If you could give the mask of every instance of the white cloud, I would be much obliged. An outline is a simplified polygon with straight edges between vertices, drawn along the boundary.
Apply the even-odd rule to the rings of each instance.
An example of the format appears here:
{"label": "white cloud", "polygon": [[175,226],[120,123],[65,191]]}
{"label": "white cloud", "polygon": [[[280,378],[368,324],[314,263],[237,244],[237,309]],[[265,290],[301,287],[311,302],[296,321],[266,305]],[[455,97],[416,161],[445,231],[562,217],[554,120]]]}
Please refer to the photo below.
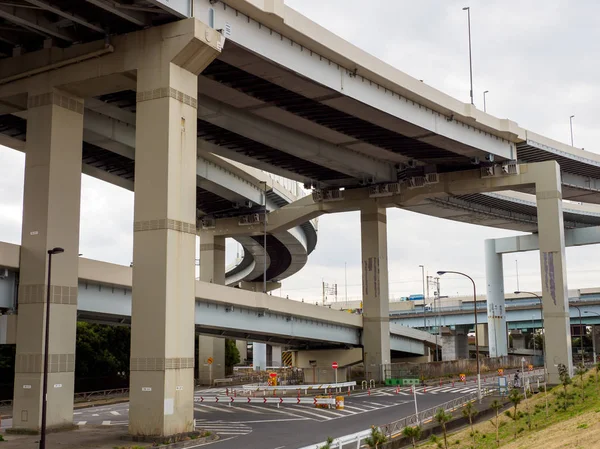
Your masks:
{"label": "white cloud", "polygon": [[[527,2],[512,0],[471,0],[475,103],[482,108],[482,92],[488,89],[488,112],[501,117],[508,117],[527,128],[565,142],[569,140],[569,116],[574,114],[575,144],[589,151],[599,151],[600,131],[597,122],[600,112],[598,78],[600,63],[600,30],[597,26],[600,4],[587,0],[577,2],[532,0]],[[467,26],[463,2],[428,0],[419,2],[336,0],[285,0],[288,4],[329,29],[405,72],[463,101],[469,101]],[[421,292],[421,264],[425,265],[430,275],[441,269],[464,271],[474,276],[479,291],[485,292],[483,240],[516,233],[437,219],[400,210],[389,210],[388,215],[388,233],[390,294],[398,296]],[[344,297],[345,262],[349,297],[357,297],[361,294],[360,249],[360,222],[358,212],[321,217],[319,227],[319,242],[306,267],[284,283],[282,293],[296,299],[319,300],[321,295],[321,282],[338,283],[339,299]],[[84,175],[82,185],[81,251],[87,257],[125,264],[131,262],[132,244],[133,194]],[[0,240],[19,243],[24,156],[14,151],[0,148]],[[600,266],[593,247],[568,249],[568,272],[570,288],[597,286]],[[504,256],[506,292],[516,290],[515,258],[519,260],[519,285],[521,289],[540,290],[538,253]],[[443,278],[442,295],[469,294],[471,287],[464,279]],[[227,243],[228,262],[235,257],[235,245]]]}

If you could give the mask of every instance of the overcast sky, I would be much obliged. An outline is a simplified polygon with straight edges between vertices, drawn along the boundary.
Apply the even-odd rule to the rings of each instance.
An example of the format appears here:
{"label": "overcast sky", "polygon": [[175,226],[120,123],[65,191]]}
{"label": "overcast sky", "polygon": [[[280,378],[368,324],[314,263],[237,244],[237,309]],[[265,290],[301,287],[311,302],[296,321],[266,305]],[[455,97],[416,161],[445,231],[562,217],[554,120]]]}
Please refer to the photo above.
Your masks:
{"label": "overcast sky", "polygon": [[[600,14],[600,4],[591,0],[573,2],[553,0],[503,1],[483,0],[466,3],[449,0],[422,0],[418,2],[400,2],[396,0],[286,0],[287,4],[356,45],[414,77],[465,102],[469,102],[469,81],[467,19],[463,6],[471,6],[475,104],[483,109],[482,92],[488,90],[487,109],[490,114],[516,121],[519,125],[564,142],[570,141],[569,116],[574,115],[575,146],[599,153],[600,128],[596,125],[600,117],[600,30],[597,25]],[[394,298],[422,291],[420,263],[432,274],[441,269],[465,271],[474,277],[481,292],[485,292],[483,239],[517,235],[510,232],[438,219],[395,209],[388,211],[388,233],[390,293]],[[319,242],[306,267],[283,283],[282,295],[295,299],[320,300],[322,279],[330,283],[338,282],[338,299],[343,301],[346,263],[348,298],[358,299],[361,290],[360,255],[360,228],[358,212],[322,217],[319,222]],[[129,265],[132,256],[133,193],[83,175],[82,188],[81,251],[85,257]],[[21,231],[24,155],[0,146],[0,240],[19,244]],[[569,288],[600,287],[600,265],[597,246],[567,249]],[[515,259],[518,259],[520,289],[540,290],[539,256],[537,252],[504,256],[506,292],[517,289]],[[442,295],[470,294],[471,287],[464,279],[443,278]],[[235,244],[228,244],[228,261],[235,257]]]}

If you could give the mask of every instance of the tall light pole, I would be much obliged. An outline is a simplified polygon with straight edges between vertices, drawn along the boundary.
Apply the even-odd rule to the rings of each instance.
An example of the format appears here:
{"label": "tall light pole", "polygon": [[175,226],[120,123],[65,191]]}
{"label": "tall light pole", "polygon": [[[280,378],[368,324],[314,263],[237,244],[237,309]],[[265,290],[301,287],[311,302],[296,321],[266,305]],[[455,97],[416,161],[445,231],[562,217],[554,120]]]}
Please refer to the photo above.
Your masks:
{"label": "tall light pole", "polygon": [[472,61],[472,57],[471,34],[471,30],[470,11],[470,7],[465,7],[461,9],[468,11],[467,12],[468,14],[468,26],[469,48],[469,55],[470,77],[470,92],[471,104],[474,104],[473,80]]}
{"label": "tall light pole", "polygon": [[424,328],[425,332],[427,329],[426,317],[426,313],[425,286],[425,274],[424,265],[418,265],[421,269],[422,273],[422,285],[423,303],[424,323]]}
{"label": "tall light pole", "polygon": [[571,142],[571,146],[574,146],[573,129],[573,123],[572,119],[576,116],[572,115],[571,115],[569,119],[570,121],[570,128]]}
{"label": "tall light pole", "polygon": [[267,200],[266,196],[267,190],[267,181],[260,181],[261,184],[264,184],[263,196],[264,216],[264,227],[263,244],[264,252],[263,275],[263,293],[267,294],[267,212],[268,214],[267,207]]}
{"label": "tall light pole", "polygon": [[44,345],[44,371],[42,397],[42,408],[41,427],[39,449],[46,449],[46,443],[47,401],[48,379],[49,345],[50,306],[51,300],[51,264],[53,255],[63,253],[65,249],[58,247],[56,247],[47,251],[48,255],[47,287],[46,298],[45,336]]}
{"label": "tall light pole", "polygon": [[[580,307],[572,304],[570,304],[570,306],[574,307],[578,310],[580,326],[580,334],[582,331],[585,335],[585,331],[583,330],[582,317],[581,311]],[[585,364],[584,357],[584,352],[583,337],[584,335],[580,335],[580,345],[581,355],[582,360],[581,362],[583,366]]]}
{"label": "tall light pole", "polygon": [[542,329],[544,330],[543,346],[542,351],[543,349],[543,360],[545,373],[545,377],[547,380],[547,376],[546,353],[545,328],[544,328],[543,305],[543,301],[541,297],[535,293],[526,291],[515,291],[514,293],[518,295],[521,294],[527,294],[531,295],[535,297],[539,300],[540,306],[540,316]]}
{"label": "tall light pole", "polygon": [[489,90],[487,90],[483,92],[484,111],[485,112],[487,112],[486,103],[486,94],[489,93]]}
{"label": "tall light pole", "polygon": [[477,378],[477,386],[478,400],[481,402],[482,397],[481,384],[480,359],[479,354],[478,331],[477,303],[476,285],[474,281],[471,277],[464,273],[455,271],[439,271],[436,273],[441,276],[445,274],[455,274],[463,276],[469,279],[473,286],[474,312],[475,334],[476,356]]}
{"label": "tall light pole", "polygon": [[[595,325],[592,325],[592,342],[593,350],[594,364],[598,363],[597,362],[596,346],[595,335]],[[584,311],[584,313],[596,315],[600,317],[600,313],[598,313],[590,311]]]}

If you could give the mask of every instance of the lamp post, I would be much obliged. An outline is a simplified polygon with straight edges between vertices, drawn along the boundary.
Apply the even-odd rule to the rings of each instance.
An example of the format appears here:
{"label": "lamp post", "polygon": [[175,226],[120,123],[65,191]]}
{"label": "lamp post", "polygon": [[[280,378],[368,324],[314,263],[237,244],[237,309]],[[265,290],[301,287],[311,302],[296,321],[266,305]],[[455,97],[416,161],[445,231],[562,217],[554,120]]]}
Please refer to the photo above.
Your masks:
{"label": "lamp post", "polygon": [[[580,335],[580,345],[581,355],[582,360],[581,362],[583,366],[585,364],[584,357],[583,335]],[[578,310],[580,327],[580,332],[582,332],[583,327],[582,320],[582,316],[580,307],[572,304],[569,305],[573,307],[574,307]],[[585,331],[583,331],[583,334],[585,334]]]}
{"label": "lamp post", "polygon": [[261,184],[264,184],[263,196],[264,216],[264,227],[263,242],[264,254],[263,275],[263,293],[267,294],[267,232],[267,200],[266,196],[267,188],[267,181],[260,181]]}
{"label": "lamp post", "polygon": [[469,55],[470,77],[470,92],[471,104],[474,104],[473,89],[473,82],[472,59],[471,36],[471,30],[470,11],[470,7],[463,7],[462,9],[467,11],[468,15],[468,26],[469,48]]}
{"label": "lamp post", "polygon": [[421,269],[422,273],[422,285],[423,303],[424,323],[424,330],[427,331],[426,312],[425,288],[425,274],[424,265],[418,265]]}
{"label": "lamp post", "polygon": [[489,93],[489,90],[487,90],[483,92],[484,111],[485,112],[487,112],[486,105],[486,94]]}
{"label": "lamp post", "polygon": [[51,296],[51,264],[53,255],[63,253],[65,249],[58,247],[52,249],[47,251],[48,256],[47,286],[45,327],[43,379],[42,400],[42,411],[39,449],[45,449],[46,447],[47,398],[48,382],[49,341],[50,310]]}
{"label": "lamp post", "polygon": [[515,291],[514,293],[518,295],[521,294],[527,294],[531,295],[535,297],[539,300],[540,306],[540,316],[542,329],[544,330],[543,346],[542,351],[543,349],[543,359],[545,374],[545,378],[547,379],[546,353],[545,330],[544,326],[543,307],[543,301],[541,297],[535,293],[526,291]]}
{"label": "lamp post", "polygon": [[573,129],[573,123],[572,119],[576,116],[572,115],[571,115],[569,119],[570,121],[570,128],[571,142],[571,146],[574,146]]}
{"label": "lamp post", "polygon": [[[596,348],[595,335],[595,327],[596,326],[592,325],[592,342],[593,350],[594,364],[598,363],[597,362]],[[590,311],[584,311],[584,313],[596,315],[600,317],[600,313],[598,313]]]}
{"label": "lamp post", "polygon": [[477,382],[477,389],[478,399],[481,403],[482,396],[481,385],[480,360],[479,355],[478,330],[477,305],[476,301],[477,297],[476,290],[476,285],[474,281],[471,277],[464,273],[455,271],[439,271],[436,273],[440,276],[447,274],[455,274],[463,276],[469,279],[473,286],[474,312],[475,334],[476,358]]}

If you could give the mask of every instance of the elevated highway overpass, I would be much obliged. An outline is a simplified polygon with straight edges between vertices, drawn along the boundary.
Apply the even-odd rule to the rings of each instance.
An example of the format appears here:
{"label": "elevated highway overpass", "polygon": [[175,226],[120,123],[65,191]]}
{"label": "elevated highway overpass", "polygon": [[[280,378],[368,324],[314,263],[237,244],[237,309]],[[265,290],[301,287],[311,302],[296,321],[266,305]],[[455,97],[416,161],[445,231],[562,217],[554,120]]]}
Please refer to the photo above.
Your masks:
{"label": "elevated highway overpass", "polygon": [[[197,281],[195,299],[195,323],[197,331],[201,334],[280,344],[293,349],[344,349],[363,346],[362,336],[363,316],[321,306],[299,302],[265,294]],[[77,315],[79,320],[109,324],[130,325],[132,309],[132,268],[83,258],[79,258],[78,304]],[[20,254],[20,246],[0,242],[0,269],[8,269],[7,277],[0,279],[0,311],[9,312],[16,310],[17,290]],[[396,358],[425,356],[429,348],[435,346],[435,338],[426,332],[400,325],[390,327],[391,354]]]}
{"label": "elevated highway overpass", "polygon": [[[132,320],[132,391],[149,381],[157,394],[132,396],[130,432],[169,434],[184,431],[192,409],[191,401],[176,393],[170,380],[182,378],[188,391],[193,365],[190,343],[196,286],[193,274],[194,238],[199,232],[208,263],[200,266],[202,279],[226,283],[221,263],[225,237],[258,240],[264,225],[256,211],[235,212],[229,205],[223,214],[218,199],[204,193],[209,183],[198,186],[198,155],[207,160],[216,155],[304,183],[314,194],[268,213],[267,230],[272,238],[322,214],[350,210],[361,210],[364,313],[363,334],[366,364],[383,364],[390,352],[387,277],[386,207],[398,207],[444,218],[507,229],[539,233],[546,322],[552,331],[551,355],[571,367],[563,229],[598,226],[598,187],[600,157],[551,140],[462,103],[373,58],[285,6],[282,0],[167,1],[27,0],[0,6],[0,50],[5,57],[0,66],[0,131],[3,144],[26,149],[26,166],[20,296],[19,319],[41,330],[45,311],[41,286],[45,281],[45,252],[56,245],[64,247],[52,282],[59,299],[53,306],[62,312],[51,335],[62,329],[63,337],[51,353],[70,361],[73,357],[74,339],[78,260],[79,192],[81,168],[119,185],[135,188],[135,209]],[[31,397],[15,397],[16,409],[40,416],[40,367],[27,361],[42,359],[42,336],[19,333],[17,383],[35,383]],[[50,420],[51,425],[71,422],[71,406],[63,399]],[[72,385],[72,369],[68,363],[51,376],[65,385]],[[149,413],[163,408],[165,401],[176,401],[173,415]],[[274,242],[267,242],[275,259],[284,250]],[[38,419],[14,425],[36,430]],[[149,359],[166,369],[145,371]],[[550,381],[557,381],[558,372],[550,366]],[[292,263],[280,273],[267,273],[271,280],[285,273]],[[563,203],[563,199],[585,202],[581,205]]]}

